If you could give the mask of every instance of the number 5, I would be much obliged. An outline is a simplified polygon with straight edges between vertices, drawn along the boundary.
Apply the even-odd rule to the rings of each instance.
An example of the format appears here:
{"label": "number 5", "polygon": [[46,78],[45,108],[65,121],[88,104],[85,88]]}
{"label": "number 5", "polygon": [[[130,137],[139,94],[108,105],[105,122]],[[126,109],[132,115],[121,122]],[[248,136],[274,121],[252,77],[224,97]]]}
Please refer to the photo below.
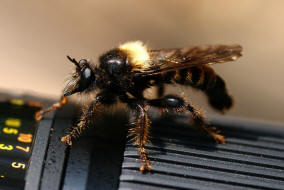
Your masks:
{"label": "number 5", "polygon": [[14,162],[11,164],[13,168],[18,168],[25,169],[25,164],[21,163]]}

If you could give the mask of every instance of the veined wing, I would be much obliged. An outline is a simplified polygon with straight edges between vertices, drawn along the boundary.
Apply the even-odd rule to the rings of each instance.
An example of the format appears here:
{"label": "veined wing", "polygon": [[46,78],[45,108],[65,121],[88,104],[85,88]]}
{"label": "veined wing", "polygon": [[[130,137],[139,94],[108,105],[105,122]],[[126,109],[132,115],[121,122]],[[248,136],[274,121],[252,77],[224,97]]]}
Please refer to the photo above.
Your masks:
{"label": "veined wing", "polygon": [[236,59],[241,56],[242,47],[239,45],[210,45],[208,46],[194,46],[177,49],[168,49],[154,50],[150,50],[150,62],[149,64],[150,66],[141,70],[139,75],[144,76],[154,75],[175,70],[187,68],[196,66],[200,65],[220,63],[237,60]]}

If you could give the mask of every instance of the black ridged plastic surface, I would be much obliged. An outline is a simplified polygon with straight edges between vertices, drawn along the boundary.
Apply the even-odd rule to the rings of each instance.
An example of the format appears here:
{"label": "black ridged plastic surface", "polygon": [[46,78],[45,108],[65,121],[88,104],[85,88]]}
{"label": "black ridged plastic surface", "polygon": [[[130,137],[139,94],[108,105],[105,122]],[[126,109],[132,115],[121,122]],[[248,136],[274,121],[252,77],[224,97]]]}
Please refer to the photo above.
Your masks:
{"label": "black ridged plastic surface", "polygon": [[267,124],[228,119],[226,117],[212,118],[215,125],[227,138],[227,145],[218,145],[198,132],[189,125],[188,118],[175,116],[166,118],[155,117],[151,129],[151,142],[147,146],[153,171],[143,174],[139,171],[140,163],[138,156],[137,148],[130,143],[125,144],[125,127],[128,123],[127,119],[115,114],[111,117],[102,118],[100,122],[96,122],[96,127],[90,129],[78,140],[74,141],[74,146],[70,148],[65,147],[60,141],[60,137],[64,134],[64,129],[69,128],[74,118],[74,111],[80,110],[72,105],[68,105],[54,114],[48,115],[39,124],[30,163],[26,177],[25,189],[65,189],[111,189],[128,190],[193,189],[215,190],[230,189],[284,189],[284,126],[280,128]]}
{"label": "black ridged plastic surface", "polygon": [[223,189],[284,189],[284,130],[266,126],[261,126],[250,128],[246,128],[251,124],[235,123],[230,127],[219,121],[217,128],[221,130],[226,137],[227,144],[221,145],[217,145],[211,140],[206,138],[197,131],[192,128],[189,124],[185,123],[186,119],[182,118],[178,120],[171,117],[159,119],[159,121],[153,122],[151,130],[151,141],[147,147],[153,171],[143,174],[139,171],[140,163],[138,155],[137,148],[130,143],[126,144],[120,180],[119,190],[132,189],[138,190],[149,189],[203,189],[205,190],[214,189],[218,190]]}

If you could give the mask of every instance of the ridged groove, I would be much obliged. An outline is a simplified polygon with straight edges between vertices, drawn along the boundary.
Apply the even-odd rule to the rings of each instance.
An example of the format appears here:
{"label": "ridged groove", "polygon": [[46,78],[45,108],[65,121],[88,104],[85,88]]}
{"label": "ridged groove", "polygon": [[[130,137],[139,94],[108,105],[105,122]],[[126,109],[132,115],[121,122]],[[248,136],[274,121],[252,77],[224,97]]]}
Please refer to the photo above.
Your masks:
{"label": "ridged groove", "polygon": [[137,151],[137,147],[128,142],[126,145],[119,189],[152,189],[182,189],[258,189],[277,190],[284,189],[284,133],[273,133],[273,127],[268,135],[265,131],[240,128],[241,129],[226,127],[219,127],[227,139],[227,144],[223,145],[218,145],[190,127],[180,123],[175,123],[168,121],[161,121],[163,122],[154,123],[151,132],[151,143],[147,143],[147,148],[153,171],[143,174],[139,171],[140,163]]}

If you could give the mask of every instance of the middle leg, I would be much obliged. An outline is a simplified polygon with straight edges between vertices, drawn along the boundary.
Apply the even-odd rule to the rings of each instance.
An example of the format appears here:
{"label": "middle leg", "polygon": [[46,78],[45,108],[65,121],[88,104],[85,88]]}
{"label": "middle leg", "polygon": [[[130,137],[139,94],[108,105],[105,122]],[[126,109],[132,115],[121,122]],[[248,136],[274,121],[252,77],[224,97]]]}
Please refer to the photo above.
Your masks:
{"label": "middle leg", "polygon": [[133,138],[134,144],[138,146],[139,155],[141,164],[140,171],[143,172],[146,170],[150,171],[151,170],[152,170],[148,156],[148,152],[146,151],[145,146],[147,142],[149,137],[149,133],[150,121],[147,114],[145,110],[142,106],[138,104],[136,107],[136,123],[135,121],[136,127],[130,129],[129,131],[129,135],[134,137]]}
{"label": "middle leg", "polygon": [[135,118],[135,127],[130,129],[129,132],[129,136],[131,136],[134,143],[134,144],[138,146],[139,155],[141,164],[140,171],[143,172],[146,170],[151,171],[152,169],[148,156],[148,153],[145,148],[146,144],[147,143],[149,138],[149,134],[150,120],[147,114],[145,109],[144,100],[139,102],[137,99],[131,98],[130,99],[127,95],[123,95],[119,97],[122,102],[126,103],[129,107],[130,109],[134,110],[136,115]]}

